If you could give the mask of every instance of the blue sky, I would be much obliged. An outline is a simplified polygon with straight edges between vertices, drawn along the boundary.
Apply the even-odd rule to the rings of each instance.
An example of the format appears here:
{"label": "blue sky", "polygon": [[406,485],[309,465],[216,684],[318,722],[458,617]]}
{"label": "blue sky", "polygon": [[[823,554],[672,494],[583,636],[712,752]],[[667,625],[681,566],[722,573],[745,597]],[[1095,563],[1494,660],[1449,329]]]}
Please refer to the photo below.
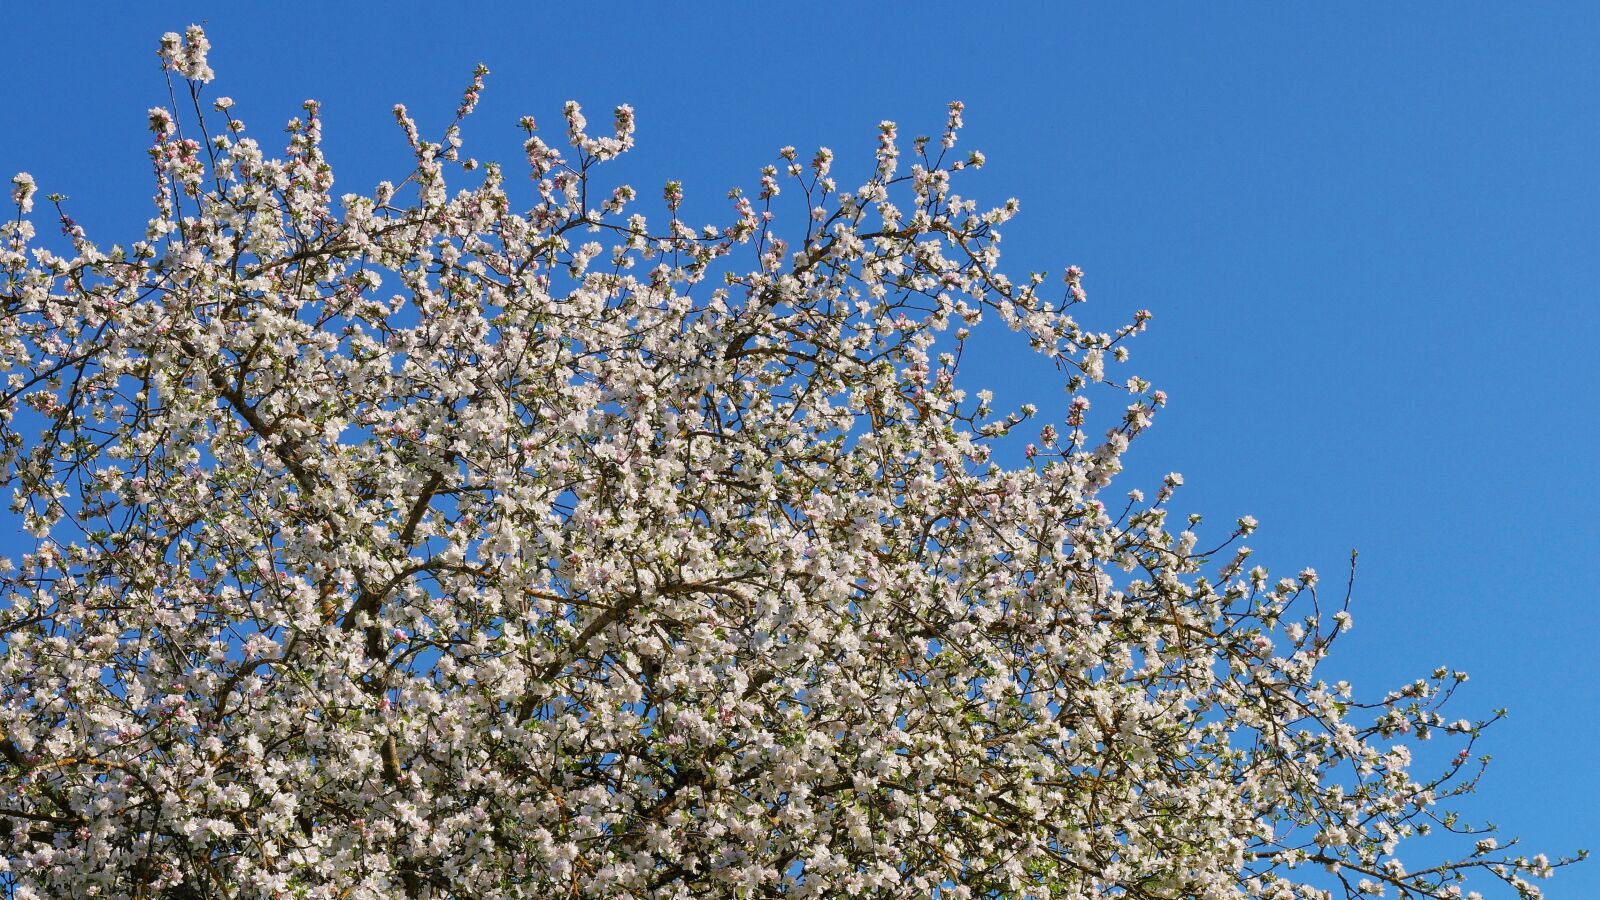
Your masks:
{"label": "blue sky", "polygon": [[[309,96],[320,99],[340,190],[362,190],[405,169],[406,152],[388,109],[404,101],[431,134],[445,125],[476,61],[490,65],[489,89],[466,134],[470,153],[515,163],[520,114],[555,126],[564,99],[582,101],[596,122],[621,101],[637,108],[640,148],[627,161],[629,180],[648,194],[670,176],[718,215],[728,186],[749,184],[781,145],[834,147],[843,167],[870,156],[877,120],[897,119],[904,134],[938,131],[947,100],[967,102],[965,145],[986,151],[991,165],[963,189],[985,200],[1022,199],[1003,246],[1014,271],[1082,265],[1091,300],[1081,319],[1111,327],[1141,307],[1156,313],[1151,332],[1134,343],[1132,369],[1168,391],[1172,403],[1132,452],[1129,488],[1175,469],[1188,479],[1177,505],[1220,523],[1255,514],[1257,557],[1285,575],[1309,564],[1335,576],[1352,546],[1361,550],[1352,631],[1331,668],[1371,696],[1446,663],[1472,672],[1458,709],[1477,716],[1504,705],[1512,712],[1482,743],[1497,759],[1469,809],[1552,853],[1600,844],[1600,654],[1597,650],[1596,422],[1600,331],[1600,6],[1587,3],[1140,4],[1137,10],[1044,3],[561,5],[473,4],[470,16],[436,4],[77,4],[13,5],[0,58],[0,174],[28,170],[106,245],[140,231],[150,192],[143,110],[165,100],[154,52],[159,33],[206,21],[219,76],[209,95],[230,94],[257,136],[270,136]],[[1008,353],[975,358],[967,374],[1009,400],[1056,408],[1062,395]],[[1555,897],[1600,896],[1600,863],[1570,869],[1550,884]]]}

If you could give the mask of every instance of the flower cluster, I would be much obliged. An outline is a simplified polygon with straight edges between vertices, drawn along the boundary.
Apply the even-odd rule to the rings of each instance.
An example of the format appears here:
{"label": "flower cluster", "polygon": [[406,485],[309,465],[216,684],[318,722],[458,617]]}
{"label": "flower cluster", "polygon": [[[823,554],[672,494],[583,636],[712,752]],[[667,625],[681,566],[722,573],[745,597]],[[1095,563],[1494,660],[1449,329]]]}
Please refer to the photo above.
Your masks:
{"label": "flower cluster", "polygon": [[[910,142],[884,122],[866,179],[845,183],[828,152],[783,151],[754,196],[733,191],[729,224],[696,226],[681,220],[682,185],[665,187],[666,223],[651,224],[602,164],[633,147],[634,111],[620,106],[610,134],[593,135],[577,103],[564,107],[565,135],[548,144],[524,118],[530,188],[521,200],[499,165],[462,157],[461,125],[484,88],[480,67],[442,140],[428,141],[402,106],[394,114],[416,165],[401,181],[335,198],[314,101],[273,158],[218,99],[228,127],[202,129],[177,108],[153,110],[156,209],[139,240],[104,248],[71,225],[66,254],[34,241],[31,178],[14,179],[17,218],[0,226],[0,474],[36,547],[0,572],[1,875],[13,898],[772,897],[1302,898],[1370,894],[1460,898],[1472,873],[1522,891],[1563,861],[1517,855],[1445,809],[1476,777],[1469,751],[1484,722],[1445,719],[1438,708],[1466,676],[1444,670],[1369,704],[1316,673],[1349,614],[1319,596],[1314,571],[1275,581],[1233,542],[1256,526],[1250,518],[1203,548],[1196,518],[1168,520],[1178,475],[1123,503],[1106,490],[1165,397],[1141,379],[1110,376],[1149,314],[1108,332],[1078,323],[1082,272],[1068,268],[1062,295],[999,269],[1000,230],[1018,203],[986,208],[954,189],[984,158],[953,155],[963,107],[952,104],[943,137]],[[999,411],[957,373],[966,335],[996,318],[1060,368],[1069,397],[1060,410]],[[198,91],[212,77],[200,28],[162,39],[163,62]],[[1460,856],[1418,865],[1396,855],[1430,828],[1470,833]],[[1439,733],[1466,748],[1432,778],[1414,775],[1410,743]],[[998,465],[997,445],[1027,419],[1044,419],[1023,468]],[[1095,430],[1089,394],[1133,398]]]}
{"label": "flower cluster", "polygon": [[164,67],[195,83],[207,83],[214,79],[214,73],[206,60],[210,45],[202,27],[190,24],[181,38],[176,32],[168,32],[161,37],[159,52]]}

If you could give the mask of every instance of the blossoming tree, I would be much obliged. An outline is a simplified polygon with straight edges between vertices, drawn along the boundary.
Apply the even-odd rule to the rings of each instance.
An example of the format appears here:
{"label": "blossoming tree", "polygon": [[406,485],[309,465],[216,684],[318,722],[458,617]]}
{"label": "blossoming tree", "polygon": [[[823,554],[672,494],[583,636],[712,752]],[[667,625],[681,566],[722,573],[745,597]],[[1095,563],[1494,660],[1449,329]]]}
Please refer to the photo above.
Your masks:
{"label": "blossoming tree", "polygon": [[[954,153],[962,107],[953,103],[942,135],[908,142],[884,122],[870,176],[846,190],[831,174],[832,153],[783,150],[752,196],[733,191],[728,224],[698,227],[680,218],[681,187],[666,185],[663,222],[630,213],[635,190],[606,183],[603,164],[633,146],[632,109],[599,136],[569,102],[561,148],[523,121],[529,189],[463,155],[460,127],[484,86],[481,67],[441,141],[426,140],[402,106],[394,112],[416,164],[402,181],[334,199],[316,102],[290,124],[287,151],[270,159],[221,98],[203,105],[208,43],[197,27],[160,45],[175,102],[149,112],[156,209],[140,241],[96,245],[51,197],[67,239],[53,250],[35,240],[33,179],[13,179],[17,217],[0,227],[0,470],[33,547],[0,572],[0,862],[11,897],[365,898],[902,896],[1104,898],[1458,897],[1479,880],[1528,896],[1559,861],[1517,853],[1448,811],[1479,772],[1470,750],[1485,722],[1447,720],[1438,709],[1465,675],[1444,669],[1369,703],[1316,673],[1349,614],[1320,596],[1315,572],[1274,580],[1234,543],[1255,526],[1246,518],[1203,548],[1195,516],[1175,526],[1167,509],[1181,478],[1112,496],[1120,457],[1166,399],[1140,378],[1109,376],[1148,314],[1109,334],[1084,329],[1069,313],[1086,298],[1074,267],[1054,298],[1045,276],[1006,277],[998,266],[999,229],[1018,204],[984,209],[954,188],[984,157]],[[1057,365],[1069,397],[1058,414],[998,411],[956,373],[968,333],[997,318]],[[1414,775],[1410,743],[1438,735],[1461,742],[1441,771]],[[996,440],[1023,430],[1034,442],[1014,468],[994,462]],[[1126,405],[1095,425],[1090,400],[1120,393]]]}

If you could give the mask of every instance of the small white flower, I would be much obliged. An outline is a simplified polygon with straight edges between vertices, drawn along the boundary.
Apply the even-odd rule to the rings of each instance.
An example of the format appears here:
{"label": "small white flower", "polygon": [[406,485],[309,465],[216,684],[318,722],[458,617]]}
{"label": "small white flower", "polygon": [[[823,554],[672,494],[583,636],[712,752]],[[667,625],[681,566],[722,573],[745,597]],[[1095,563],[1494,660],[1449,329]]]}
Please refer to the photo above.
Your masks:
{"label": "small white flower", "polygon": [[31,212],[33,205],[33,197],[36,191],[35,180],[28,172],[20,172],[11,179],[13,187],[11,194],[12,201],[23,215]]}

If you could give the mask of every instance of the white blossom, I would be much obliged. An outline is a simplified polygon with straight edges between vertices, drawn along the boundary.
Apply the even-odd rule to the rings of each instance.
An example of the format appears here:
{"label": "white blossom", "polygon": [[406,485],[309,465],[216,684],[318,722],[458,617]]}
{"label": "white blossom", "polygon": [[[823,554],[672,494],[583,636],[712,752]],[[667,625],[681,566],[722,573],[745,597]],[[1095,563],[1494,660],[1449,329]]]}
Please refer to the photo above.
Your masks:
{"label": "white blossom", "polygon": [[[459,153],[488,69],[478,67],[445,134],[431,141],[403,106],[393,110],[416,164],[372,192],[333,196],[318,104],[307,100],[276,157],[231,117],[207,147],[179,136],[177,109],[151,109],[156,209],[137,239],[102,251],[69,221],[62,246],[39,244],[26,217],[0,226],[0,478],[38,548],[0,566],[1,879],[15,898],[828,897],[1303,898],[1382,891],[1446,898],[1464,876],[1519,888],[1566,862],[1510,856],[1486,836],[1465,859],[1399,860],[1440,851],[1409,840],[1446,821],[1479,726],[1437,711],[1466,675],[1443,668],[1366,706],[1316,671],[1349,616],[1308,571],[1277,581],[1230,542],[1256,528],[1248,515],[1231,535],[1168,522],[1181,475],[1106,492],[1167,397],[1139,377],[1107,377],[1150,314],[1107,333],[1085,331],[1066,311],[1085,298],[1076,266],[1047,296],[1044,275],[1009,278],[999,266],[999,227],[1019,211],[1016,199],[986,211],[954,188],[986,159],[976,151],[946,165],[964,110],[952,103],[941,136],[902,143],[895,123],[881,123],[867,181],[840,191],[829,151],[782,150],[719,226],[681,222],[682,184],[667,183],[655,224],[604,164],[633,148],[635,111],[617,106],[610,135],[595,136],[576,102],[562,108],[570,159],[524,118],[529,182]],[[1054,361],[1068,398],[1057,408],[1004,408],[959,370],[962,340],[999,319],[995,338]],[[199,83],[212,79],[203,31],[162,37],[166,68]],[[1443,774],[1414,774],[1409,741],[1437,731],[1463,748]],[[1044,419],[1025,465],[1007,468],[1005,437],[1031,416]],[[1096,423],[1091,394],[1133,394],[1132,404]],[[25,216],[35,187],[23,173],[11,196]]]}

